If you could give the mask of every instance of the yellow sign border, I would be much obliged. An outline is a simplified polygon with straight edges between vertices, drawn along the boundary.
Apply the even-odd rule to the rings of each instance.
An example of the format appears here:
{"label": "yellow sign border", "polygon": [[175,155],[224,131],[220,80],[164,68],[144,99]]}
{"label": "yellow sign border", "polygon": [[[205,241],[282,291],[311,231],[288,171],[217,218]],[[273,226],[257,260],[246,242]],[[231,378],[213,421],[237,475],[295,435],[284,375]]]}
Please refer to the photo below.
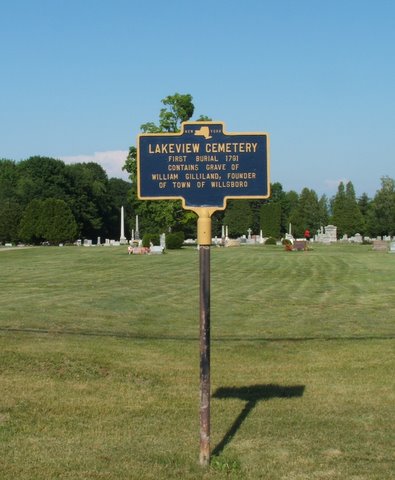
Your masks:
{"label": "yellow sign border", "polygon": [[[183,122],[181,125],[181,132],[149,133],[142,133],[137,136],[137,196],[139,200],[182,200],[182,209],[194,211],[200,216],[209,217],[216,211],[226,209],[227,200],[236,199],[266,199],[270,197],[270,143],[269,134],[266,132],[227,132],[225,128],[225,123],[221,121],[192,121],[190,122]],[[178,137],[183,135],[187,126],[192,125],[198,125],[202,126],[209,125],[218,125],[222,125],[223,134],[231,136],[248,135],[266,135],[267,140],[266,144],[267,150],[267,195],[259,196],[225,196],[223,200],[223,206],[221,207],[201,206],[197,207],[185,205],[185,198],[181,196],[170,197],[170,196],[141,197],[140,192],[140,186],[141,182],[140,173],[140,138],[150,136],[150,137],[173,136]]]}

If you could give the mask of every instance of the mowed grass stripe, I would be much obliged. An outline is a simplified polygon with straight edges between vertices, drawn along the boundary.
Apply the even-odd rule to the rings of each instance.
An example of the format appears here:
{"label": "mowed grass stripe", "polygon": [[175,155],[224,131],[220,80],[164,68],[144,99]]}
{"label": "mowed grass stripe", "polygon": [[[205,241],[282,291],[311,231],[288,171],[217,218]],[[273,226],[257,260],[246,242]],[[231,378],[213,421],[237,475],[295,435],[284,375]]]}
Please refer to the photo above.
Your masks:
{"label": "mowed grass stripe", "polygon": [[[0,258],[2,269],[2,287],[0,327],[28,328],[122,333],[134,335],[171,335],[195,337],[198,331],[198,252],[194,249],[186,249],[161,256],[128,256],[124,248],[70,248],[58,249],[45,248],[4,252]],[[282,248],[246,247],[235,249],[212,248],[211,293],[213,339],[237,335],[243,337],[291,337],[373,335],[390,335],[393,331],[392,319],[395,315],[394,256],[378,254],[363,246],[314,246],[314,250],[307,252],[285,252]],[[371,327],[375,323],[374,333]]]}
{"label": "mowed grass stripe", "polygon": [[[204,477],[198,466],[198,345],[178,341],[156,342],[59,336],[38,336],[33,343],[30,335],[0,335],[1,381],[0,421],[1,477],[5,479],[95,478],[120,479],[178,478],[195,479]],[[285,478],[328,479],[358,478],[363,480],[391,478],[393,455],[391,447],[394,393],[393,366],[393,345],[385,341],[365,341],[278,343],[215,343],[212,353],[212,447],[225,443],[222,450],[204,476],[209,479],[237,478],[250,480],[265,477],[276,480]],[[276,390],[276,386],[290,387],[296,385],[304,386],[303,396],[293,398],[258,398],[249,408],[245,396],[215,397],[216,390],[231,387],[235,392],[258,386],[264,391]],[[247,408],[248,414],[240,422],[241,414]],[[234,433],[231,439],[226,435],[231,429]]]}

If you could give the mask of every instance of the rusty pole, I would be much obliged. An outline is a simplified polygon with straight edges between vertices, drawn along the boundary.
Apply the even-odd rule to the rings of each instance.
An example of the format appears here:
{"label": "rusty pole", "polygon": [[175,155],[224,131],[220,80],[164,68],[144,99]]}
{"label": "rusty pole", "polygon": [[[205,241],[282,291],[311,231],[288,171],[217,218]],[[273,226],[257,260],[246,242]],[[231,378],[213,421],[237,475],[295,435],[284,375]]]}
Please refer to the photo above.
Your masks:
{"label": "rusty pole", "polygon": [[200,254],[200,464],[204,466],[208,465],[210,460],[210,246],[200,246],[199,256]]}
{"label": "rusty pole", "polygon": [[211,233],[211,219],[208,213],[203,215],[199,216],[198,225],[199,261],[200,285],[200,456],[199,458],[201,466],[208,466],[210,461],[210,255]]}

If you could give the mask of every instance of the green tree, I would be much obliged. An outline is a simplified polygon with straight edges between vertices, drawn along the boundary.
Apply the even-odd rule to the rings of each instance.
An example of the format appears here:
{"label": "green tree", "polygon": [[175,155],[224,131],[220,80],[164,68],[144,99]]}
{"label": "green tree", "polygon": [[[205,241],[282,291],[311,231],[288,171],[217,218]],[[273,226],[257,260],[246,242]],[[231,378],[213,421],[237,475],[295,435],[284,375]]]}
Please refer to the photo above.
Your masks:
{"label": "green tree", "polygon": [[128,172],[129,176],[129,179],[131,183],[131,187],[132,201],[137,201],[137,149],[135,146],[131,146],[129,149],[128,155],[122,168],[122,170]]}
{"label": "green tree", "polygon": [[43,230],[41,223],[42,219],[45,214],[42,207],[42,201],[38,199],[34,199],[29,203],[24,212],[20,224],[19,237],[24,241],[29,243],[38,244],[45,240],[42,234]]}
{"label": "green tree", "polygon": [[278,202],[271,202],[265,204],[261,206],[260,225],[262,230],[265,237],[269,237],[280,238],[281,234],[281,204]]}
{"label": "green tree", "polygon": [[328,199],[326,195],[322,195],[320,198],[318,203],[319,207],[319,224],[320,226],[324,226],[328,224],[329,220],[329,203]]}
{"label": "green tree", "polygon": [[[131,146],[123,169],[129,173],[129,177],[132,184],[132,206],[135,213],[139,215],[140,225],[140,229],[143,233],[147,228],[149,233],[153,233],[167,231],[181,228],[188,234],[193,234],[196,228],[196,217],[193,212],[183,211],[181,201],[174,200],[158,201],[139,201],[137,197],[137,150],[135,146]],[[140,126],[142,133],[176,133],[180,131],[182,122],[188,121],[192,116],[194,112],[193,97],[189,94],[182,94],[176,93],[162,99],[162,103],[165,107],[160,110],[159,117],[159,123],[149,122],[143,124]],[[209,117],[201,116],[197,121],[208,121]]]}
{"label": "green tree", "polygon": [[10,200],[2,200],[0,203],[0,242],[15,242],[19,240],[19,236],[18,234],[20,221],[22,216],[22,208],[19,203],[12,199]]}
{"label": "green tree", "polygon": [[189,120],[192,116],[194,112],[194,105],[192,101],[193,99],[190,94],[182,94],[176,93],[162,99],[162,103],[166,106],[160,110],[159,119],[159,123],[157,126],[154,122],[149,122],[141,125],[141,129],[143,133],[179,132],[181,127],[181,123]]}
{"label": "green tree", "polygon": [[297,206],[293,211],[290,217],[290,221],[292,224],[292,228],[293,234],[297,237],[302,237],[307,228],[313,235],[316,232],[320,225],[320,206],[317,195],[315,191],[307,188],[304,188],[301,193],[299,199]]}
{"label": "green tree", "polygon": [[253,215],[253,219],[251,228],[254,232],[258,232],[262,228],[261,213],[261,209],[263,205],[270,203],[275,203],[279,204],[280,208],[281,221],[280,224],[280,231],[286,231],[285,223],[286,225],[286,219],[282,217],[284,217],[284,203],[286,195],[280,182],[276,182],[270,185],[270,190],[271,194],[269,199],[257,199],[249,200]]}
{"label": "green tree", "polygon": [[111,211],[108,190],[108,181],[107,174],[100,165],[90,162],[67,165],[67,170],[71,180],[69,199],[68,203],[78,224],[78,234],[84,238],[93,238],[96,236],[106,236],[108,232],[106,222]]}
{"label": "green tree", "polygon": [[352,182],[348,182],[345,187],[343,182],[340,182],[337,193],[333,200],[332,205],[333,214],[331,222],[337,226],[337,231],[339,236],[343,236],[344,234],[353,235],[364,231],[364,220],[356,199],[355,192]]}
{"label": "green tree", "polygon": [[49,198],[42,201],[41,213],[42,217],[40,220],[41,235],[44,239],[53,244],[57,244],[69,241],[74,241],[76,238],[78,230],[77,224],[69,206],[63,200],[57,199]]}
{"label": "green tree", "polygon": [[289,232],[289,227],[291,223],[291,233],[293,233],[292,224],[291,220],[295,213],[297,209],[299,202],[299,194],[295,191],[291,190],[291,191],[285,193],[284,197],[281,203],[282,209],[282,219],[281,223],[282,227],[282,232],[284,233]]}
{"label": "green tree", "polygon": [[19,236],[25,241],[37,244],[46,241],[55,244],[74,240],[78,231],[76,222],[71,210],[63,200],[51,198],[43,200],[35,199],[30,202],[25,211],[21,219]]}
{"label": "green tree", "polygon": [[66,167],[63,161],[47,157],[35,156],[18,163],[19,177],[17,187],[17,193],[23,205],[26,206],[30,201],[34,199],[57,198],[67,200],[67,193],[70,187],[69,178],[66,172]]}
{"label": "green tree", "polygon": [[230,200],[224,216],[224,224],[228,226],[229,234],[234,237],[248,234],[247,231],[252,226],[253,216],[249,201],[244,199],[242,200]]}
{"label": "green tree", "polygon": [[377,191],[372,203],[369,213],[369,219],[368,221],[370,234],[374,236],[395,235],[395,180],[386,175],[381,178],[381,188]]}
{"label": "green tree", "polygon": [[9,200],[18,200],[17,192],[17,188],[19,177],[19,172],[17,164],[13,160],[1,159],[0,162],[0,203]]}

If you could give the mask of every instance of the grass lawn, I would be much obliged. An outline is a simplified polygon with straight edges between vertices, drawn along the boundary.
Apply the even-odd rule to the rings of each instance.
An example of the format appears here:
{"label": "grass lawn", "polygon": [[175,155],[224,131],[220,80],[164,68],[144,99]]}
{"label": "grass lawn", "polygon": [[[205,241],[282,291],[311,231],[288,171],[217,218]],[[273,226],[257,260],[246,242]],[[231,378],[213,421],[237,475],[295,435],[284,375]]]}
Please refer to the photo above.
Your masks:
{"label": "grass lawn", "polygon": [[286,252],[280,247],[213,248],[211,258],[212,380],[212,463],[206,470],[198,465],[199,436],[198,251],[188,248],[159,256],[128,256],[124,248],[40,248],[0,251],[0,479],[86,479],[325,479],[384,480],[394,478],[395,369],[395,255],[372,251],[370,246],[352,245],[315,246],[310,252]]}

